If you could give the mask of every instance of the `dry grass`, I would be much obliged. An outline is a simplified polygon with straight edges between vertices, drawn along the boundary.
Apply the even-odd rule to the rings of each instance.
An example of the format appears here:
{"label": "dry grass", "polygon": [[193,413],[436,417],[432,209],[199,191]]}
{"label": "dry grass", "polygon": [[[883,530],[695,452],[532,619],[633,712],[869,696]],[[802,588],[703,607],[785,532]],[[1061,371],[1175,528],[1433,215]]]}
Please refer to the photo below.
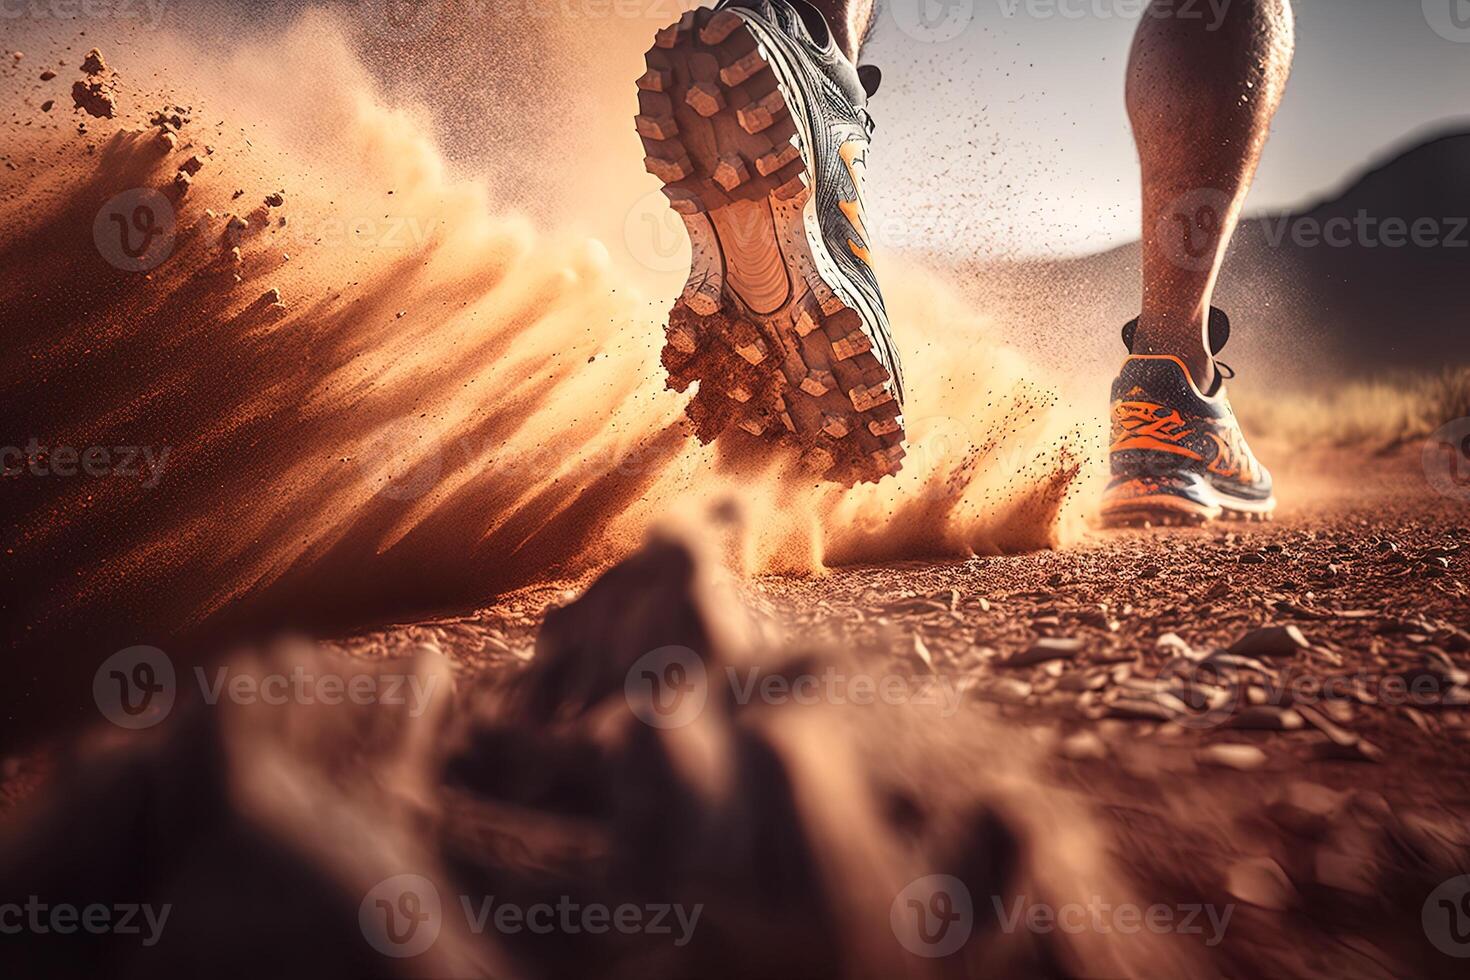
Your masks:
{"label": "dry grass", "polygon": [[1327,391],[1305,392],[1269,400],[1249,401],[1236,407],[1248,432],[1268,432],[1296,447],[1366,447],[1380,452],[1429,435],[1448,422],[1470,416],[1470,366],[1460,366],[1433,373],[1392,374],[1378,379],[1348,383]]}

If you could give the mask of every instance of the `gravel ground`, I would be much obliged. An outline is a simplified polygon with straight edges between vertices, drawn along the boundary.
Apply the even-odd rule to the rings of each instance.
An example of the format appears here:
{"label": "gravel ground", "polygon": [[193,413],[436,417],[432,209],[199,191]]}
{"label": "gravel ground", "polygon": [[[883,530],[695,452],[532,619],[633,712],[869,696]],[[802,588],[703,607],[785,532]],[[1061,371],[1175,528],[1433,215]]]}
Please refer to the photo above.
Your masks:
{"label": "gravel ground", "polygon": [[[1451,975],[1459,962],[1436,951],[1420,917],[1431,889],[1470,868],[1470,699],[1464,666],[1470,661],[1470,501],[1436,494],[1425,485],[1416,452],[1373,459],[1333,453],[1290,467],[1284,484],[1312,490],[1286,499],[1277,522],[1183,529],[1098,532],[1061,552],[841,569],[821,578],[764,577],[740,587],[764,630],[788,646],[848,653],[915,704],[1002,719],[1048,759],[1037,779],[1092,812],[1139,893],[1177,908],[1205,901],[1237,910],[1222,942],[1205,945],[1211,964],[1225,975]],[[376,656],[427,642],[447,652],[461,674],[492,680],[518,673],[529,659],[542,613],[577,595],[576,582],[520,592],[473,616],[383,631],[342,641],[342,650]]]}
{"label": "gravel ground", "polygon": [[[744,806],[712,840],[644,845],[707,824],[680,810],[692,799],[654,772],[662,760],[623,703],[625,664],[699,619],[666,565],[629,562],[580,601],[588,582],[555,583],[516,592],[473,614],[376,630],[325,643],[327,656],[390,661],[426,648],[446,655],[465,704],[479,705],[442,793],[441,849],[454,867],[479,865],[508,891],[557,869],[563,890],[623,895],[640,880],[617,869],[655,867],[663,888],[705,887],[682,876],[705,861],[729,862],[719,881],[733,905],[710,913],[744,923],[741,959],[715,952],[726,975],[741,976],[753,957],[801,954],[829,966],[882,931],[860,908],[834,912],[852,933],[831,951],[780,925],[798,912],[767,909],[744,921],[741,875],[766,867],[770,856],[738,850],[773,834],[798,851],[826,839],[867,839],[843,878],[856,893],[927,882],[959,859],[965,880],[995,886],[973,897],[975,922],[1029,899],[1088,916],[1077,931],[1044,922],[967,947],[989,975],[1378,977],[1463,975],[1463,913],[1470,883],[1470,713],[1465,666],[1470,660],[1470,501],[1429,491],[1414,453],[1373,459],[1331,454],[1288,469],[1282,484],[1294,489],[1276,523],[1095,533],[1056,553],[841,569],[819,578],[764,577],[716,590],[711,619],[734,617],[766,648],[795,659],[738,669],[708,641],[738,705],[729,731],[771,745],[802,805],[787,811],[781,781],[719,757],[720,735],[662,734],[676,758],[696,744],[712,781],[733,780]],[[519,950],[526,975],[570,975],[612,952],[592,944],[566,953],[533,944]],[[0,810],[48,782],[47,755],[7,760]],[[883,787],[879,820],[867,823],[851,777]],[[1157,926],[1119,918],[1120,895]],[[975,859],[978,825],[1002,842]],[[240,742],[230,748],[247,772],[256,750]],[[911,976],[950,976],[940,959]],[[783,679],[790,687],[742,686],[743,679]],[[126,821],[110,820],[97,832],[127,836]],[[828,703],[804,713],[798,690]],[[997,816],[974,825],[976,799]],[[619,837],[625,819],[637,820],[634,838]]]}

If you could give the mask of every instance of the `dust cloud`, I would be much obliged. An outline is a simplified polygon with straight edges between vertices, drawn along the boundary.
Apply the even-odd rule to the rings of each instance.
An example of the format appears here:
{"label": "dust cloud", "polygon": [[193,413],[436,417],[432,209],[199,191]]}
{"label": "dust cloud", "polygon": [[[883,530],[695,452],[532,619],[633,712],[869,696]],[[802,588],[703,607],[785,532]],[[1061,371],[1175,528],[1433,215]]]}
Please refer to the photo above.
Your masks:
{"label": "dust cloud", "polygon": [[[913,391],[905,411],[912,437],[905,473],[880,485],[846,490],[813,482],[784,455],[697,445],[681,420],[686,397],[666,390],[659,361],[664,316],[682,282],[682,231],[643,172],[629,107],[649,24],[617,22],[604,45],[560,43],[550,21],[537,41],[548,79],[603,81],[571,115],[595,119],[598,158],[568,152],[556,106],[583,93],[559,92],[525,108],[519,128],[500,121],[483,167],[439,149],[443,115],[477,111],[447,89],[439,106],[407,100],[368,66],[350,23],[311,9],[285,23],[264,22],[224,53],[163,32],[117,41],[105,53],[117,73],[118,119],[86,122],[38,111],[42,87],[27,78],[7,101],[18,169],[0,172],[0,260],[10,273],[0,291],[15,327],[1,359],[8,435],[49,449],[138,446],[168,458],[152,487],[126,475],[7,479],[14,517],[4,545],[26,638],[70,636],[97,648],[159,636],[159,621],[185,635],[251,623],[332,628],[490,602],[498,592],[538,581],[578,578],[627,554],[654,524],[676,515],[736,514],[749,529],[743,571],[815,574],[833,564],[1044,549],[1075,535],[1097,479],[1101,420],[1065,402],[1013,351],[987,341],[988,323],[942,276],[894,255],[878,256]],[[146,271],[121,267],[102,215],[139,187],[166,192],[176,214],[167,258]],[[87,46],[109,43],[96,29],[67,50],[38,50],[26,68],[54,62],[66,83]],[[529,202],[505,174],[533,170],[535,187],[565,187],[565,197]],[[149,120],[161,106],[185,111],[172,143]],[[191,156],[201,164],[181,192],[176,173]]]}

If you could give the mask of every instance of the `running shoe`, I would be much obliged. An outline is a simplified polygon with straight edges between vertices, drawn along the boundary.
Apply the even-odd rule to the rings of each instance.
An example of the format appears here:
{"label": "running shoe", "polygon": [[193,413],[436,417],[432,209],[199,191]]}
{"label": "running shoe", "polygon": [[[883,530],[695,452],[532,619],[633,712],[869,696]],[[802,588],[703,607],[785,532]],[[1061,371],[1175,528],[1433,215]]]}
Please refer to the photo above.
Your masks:
{"label": "running shoe", "polygon": [[880,76],[873,67],[855,68],[839,49],[821,13],[804,0],[726,0],[714,8],[694,10],[657,34],[640,80],[636,127],[645,147],[647,169],[664,183],[664,193],[689,230],[693,257],[689,280],[670,313],[663,359],[673,390],[699,386],[687,409],[699,439],[766,440],[794,445],[807,469],[839,483],[875,482],[899,470],[904,451],[900,368],[872,260],[861,190],[873,124],[866,107]]}
{"label": "running shoe", "polygon": [[[1201,393],[1183,362],[1173,355],[1131,355],[1136,320],[1124,327],[1124,341],[1131,352],[1112,388],[1110,463],[1112,478],[1104,498],[1102,517],[1108,525],[1201,524],[1221,517],[1248,520],[1268,520],[1276,506],[1271,475],[1250,450],[1222,384],[1230,369],[1217,362],[1217,377],[1211,394]],[[1218,354],[1229,337],[1229,319],[1218,309],[1211,311],[1210,329],[1212,353]]]}

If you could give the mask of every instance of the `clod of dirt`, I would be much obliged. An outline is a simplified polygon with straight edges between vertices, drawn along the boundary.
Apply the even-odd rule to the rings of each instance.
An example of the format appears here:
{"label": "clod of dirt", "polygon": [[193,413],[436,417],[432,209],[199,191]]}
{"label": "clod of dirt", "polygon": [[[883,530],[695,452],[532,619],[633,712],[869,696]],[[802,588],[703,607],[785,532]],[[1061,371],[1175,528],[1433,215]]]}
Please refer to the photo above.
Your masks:
{"label": "clod of dirt", "polygon": [[284,199],[283,192],[275,192],[267,196],[264,200],[265,206],[269,208],[278,208],[284,206]]}
{"label": "clod of dirt", "polygon": [[1278,826],[1297,836],[1309,839],[1319,839],[1325,835],[1333,821],[1342,810],[1347,795],[1315,783],[1300,781],[1289,784],[1274,801],[1269,804],[1266,811],[1268,818]]}
{"label": "clod of dirt", "polygon": [[57,77],[57,73],[49,69],[44,71],[43,71],[39,77],[41,82],[51,81]]}
{"label": "clod of dirt", "polygon": [[162,155],[166,156],[172,153],[177,148],[178,140],[174,133],[166,130],[159,130],[155,140],[155,144]]}
{"label": "clod of dirt", "polygon": [[191,155],[180,167],[180,171],[187,174],[192,177],[198,173],[204,166],[204,160],[197,155]]}
{"label": "clod of dirt", "polygon": [[73,84],[72,95],[76,108],[82,109],[92,116],[99,118],[113,118],[116,111],[116,98],[103,81],[94,79],[90,81],[79,80]]}
{"label": "clod of dirt", "polygon": [[176,198],[181,198],[187,194],[192,186],[192,177],[187,173],[182,170],[175,174],[172,184],[172,189]]}
{"label": "clod of dirt", "polygon": [[1298,627],[1292,625],[1266,627],[1254,630],[1239,639],[1229,648],[1228,652],[1236,655],[1257,658],[1272,658],[1293,656],[1311,646]]}
{"label": "clod of dirt", "polygon": [[93,48],[86,55],[80,67],[81,71],[90,76],[97,76],[102,74],[108,69],[103,56],[98,48]]}
{"label": "clod of dirt", "polygon": [[1195,757],[1201,764],[1217,766],[1244,771],[1251,771],[1261,768],[1267,761],[1267,755],[1256,746],[1231,743],[1217,743],[1201,749]]}
{"label": "clod of dirt", "polygon": [[1081,639],[1075,638],[1050,637],[1039,639],[1030,647],[1001,662],[998,666],[1007,667],[1027,667],[1051,661],[1074,658],[1083,648],[1084,644]]}
{"label": "clod of dirt", "polygon": [[47,100],[41,104],[41,111],[48,113],[51,111],[55,104],[54,100]]}
{"label": "clod of dirt", "polygon": [[1283,911],[1296,905],[1300,897],[1284,871],[1276,861],[1263,857],[1238,861],[1228,870],[1226,878],[1226,889],[1234,896],[1242,901],[1268,910]]}
{"label": "clod of dirt", "polygon": [[1089,761],[1105,759],[1108,755],[1107,744],[1093,731],[1084,730],[1075,733],[1062,741],[1058,749],[1059,754],[1064,758],[1075,761]]}
{"label": "clod of dirt", "polygon": [[1230,727],[1245,730],[1284,731],[1295,731],[1304,727],[1304,719],[1296,710],[1272,705],[1249,705],[1230,719]]}
{"label": "clod of dirt", "polygon": [[1380,894],[1382,870],[1367,852],[1356,847],[1345,849],[1326,847],[1317,851],[1314,863],[1314,876],[1319,884],[1366,898]]}
{"label": "clod of dirt", "polygon": [[165,106],[150,117],[149,121],[150,125],[166,129],[171,129],[176,132],[181,130],[190,120],[189,111],[186,107],[176,106]]}

